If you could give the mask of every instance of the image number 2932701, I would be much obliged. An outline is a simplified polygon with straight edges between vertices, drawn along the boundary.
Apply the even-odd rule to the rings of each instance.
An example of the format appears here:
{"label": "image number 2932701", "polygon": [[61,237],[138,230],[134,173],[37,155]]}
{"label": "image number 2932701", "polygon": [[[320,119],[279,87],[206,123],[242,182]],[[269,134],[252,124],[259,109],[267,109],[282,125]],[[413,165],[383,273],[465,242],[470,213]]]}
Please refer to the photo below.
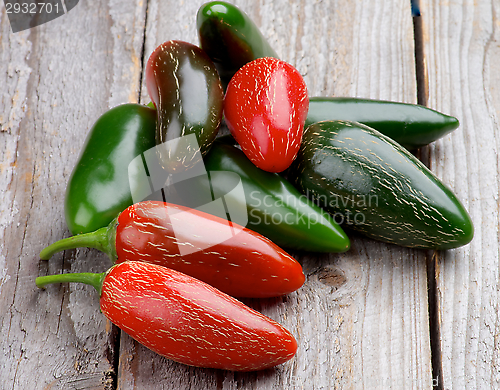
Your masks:
{"label": "image number 2932701", "polygon": [[38,26],[53,20],[63,15],[71,10],[78,4],[79,0],[46,0],[42,2],[34,0],[4,0],[5,9],[13,32],[15,33]]}

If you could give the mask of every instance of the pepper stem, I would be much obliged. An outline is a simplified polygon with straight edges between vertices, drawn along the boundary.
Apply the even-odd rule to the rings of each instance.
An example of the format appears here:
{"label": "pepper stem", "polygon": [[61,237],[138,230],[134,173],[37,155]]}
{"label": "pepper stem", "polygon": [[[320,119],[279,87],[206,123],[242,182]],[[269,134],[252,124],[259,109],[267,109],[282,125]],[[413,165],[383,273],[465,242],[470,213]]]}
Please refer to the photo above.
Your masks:
{"label": "pepper stem", "polygon": [[35,282],[36,282],[37,287],[44,289],[46,285],[55,283],[59,283],[72,282],[82,283],[93,286],[96,290],[100,296],[101,294],[103,281],[107,273],[108,272],[103,273],[73,273],[54,275],[49,275],[45,276],[37,277]]}
{"label": "pepper stem", "polygon": [[105,227],[92,232],[73,236],[55,242],[42,250],[40,254],[40,259],[47,260],[56,253],[64,250],[85,247],[95,248],[104,252],[106,252],[107,228]]}
{"label": "pepper stem", "polygon": [[62,239],[57,241],[43,249],[40,253],[40,259],[47,260],[51,258],[54,254],[69,249],[73,249],[83,247],[95,248],[107,254],[114,263],[117,257],[115,244],[116,240],[116,233],[117,219],[116,219],[106,227],[101,228],[93,232],[85,233]]}
{"label": "pepper stem", "polygon": [[55,253],[70,249],[80,248],[84,247],[97,249],[107,254],[113,262],[116,260],[115,237],[112,230],[108,227],[103,227],[93,232],[80,234],[57,241],[45,248],[40,253],[40,259],[47,260],[51,258]]}

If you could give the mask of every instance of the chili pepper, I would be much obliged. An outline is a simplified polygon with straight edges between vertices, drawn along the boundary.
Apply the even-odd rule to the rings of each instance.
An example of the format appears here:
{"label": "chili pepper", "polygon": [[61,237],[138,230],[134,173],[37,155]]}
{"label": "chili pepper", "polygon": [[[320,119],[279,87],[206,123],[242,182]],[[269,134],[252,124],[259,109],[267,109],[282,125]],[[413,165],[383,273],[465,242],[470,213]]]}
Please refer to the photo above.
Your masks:
{"label": "chili pepper", "polygon": [[155,201],[145,201],[134,204],[122,212],[109,226],[87,234],[74,236],[60,240],[45,248],[40,254],[40,259],[48,259],[55,253],[63,250],[80,247],[96,248],[106,253],[113,262],[137,261],[153,263],[174,269],[204,281],[231,295],[239,297],[267,297],[278,296],[292,292],[301,287],[305,279],[301,265],[287,253],[262,235],[218,217],[187,207]]}
{"label": "chili pepper", "polygon": [[87,233],[108,225],[120,212],[133,203],[130,185],[140,185],[140,183],[129,183],[127,169],[130,162],[138,155],[156,145],[154,139],[156,110],[137,104],[123,104],[106,112],[97,120],[87,136],[83,149],[73,170],[67,186],[65,198],[65,215],[67,224],[72,234]]}
{"label": "chili pepper", "polygon": [[189,43],[180,41],[168,41],[156,48],[149,58],[146,66],[145,77],[148,92],[152,101],[157,109],[157,120],[156,143],[160,145],[167,141],[191,134],[195,134],[199,145],[199,150],[188,150],[181,148],[164,151],[158,147],[159,155],[165,169],[171,172],[182,170],[189,167],[198,151],[205,155],[215,138],[222,118],[223,102],[223,91],[217,71],[213,63],[204,51],[198,47]]}
{"label": "chili pepper", "polygon": [[266,40],[253,21],[242,11],[234,5],[223,1],[212,1],[202,5],[197,14],[197,26],[200,43],[200,47],[205,51],[215,64],[225,88],[232,77],[243,65],[255,59],[263,57],[279,57]]}
{"label": "chili pepper", "polygon": [[343,120],[360,122],[383,133],[408,149],[415,149],[428,144],[444,136],[454,130],[460,125],[457,118],[450,116],[420,105],[378,100],[341,97],[311,97],[309,101],[309,110],[306,122],[306,127],[314,123],[327,120]]}
{"label": "chili pepper", "polygon": [[36,279],[37,286],[42,288],[51,283],[78,282],[92,285],[100,296],[100,308],[105,317],[140,343],[157,353],[177,362],[193,366],[238,371],[249,371],[265,369],[284,363],[295,355],[297,348],[297,342],[291,333],[278,323],[207,284],[177,271],[156,265],[136,262],[126,262],[114,266],[103,274],[81,273],[43,276]]}
{"label": "chili pepper", "polygon": [[229,143],[227,136],[218,139],[204,160],[205,166],[210,175],[210,185],[214,194],[230,194],[234,186],[232,177],[228,173],[236,173],[241,181],[245,197],[235,195],[230,199],[231,204],[240,204],[239,209],[247,208],[248,220],[246,227],[267,237],[279,246],[296,249],[319,252],[343,252],[348,250],[350,245],[349,239],[340,227],[329,214],[316,205],[298,191],[295,187],[279,174],[267,172],[258,168],[247,158],[243,152]]}
{"label": "chili pepper", "polygon": [[224,113],[227,126],[247,157],[258,167],[269,172],[282,172],[290,166],[299,149],[308,108],[307,87],[300,73],[291,65],[276,58],[266,57],[251,61],[238,70],[229,83],[224,100]]}
{"label": "chili pepper", "polygon": [[[406,148],[413,149],[426,145],[444,136],[459,126],[459,121],[455,118],[419,105],[388,101],[342,97],[314,97],[310,98],[308,115],[305,127],[317,122],[327,120],[344,120],[361,122],[379,131],[395,140]],[[201,48],[205,51],[216,65],[224,85],[228,84],[233,75],[245,64],[258,58],[265,57],[272,57],[279,58],[252,20],[242,11],[233,5],[222,1],[212,1],[202,6],[199,10],[197,16],[197,25]]]}
{"label": "chili pepper", "polygon": [[374,239],[404,246],[427,249],[448,249],[468,244],[473,239],[473,226],[467,211],[456,197],[425,165],[397,143],[377,131],[359,123],[342,121],[324,121],[309,126],[305,132],[300,152],[290,172],[290,178],[300,190],[331,213],[343,218],[345,225]]}

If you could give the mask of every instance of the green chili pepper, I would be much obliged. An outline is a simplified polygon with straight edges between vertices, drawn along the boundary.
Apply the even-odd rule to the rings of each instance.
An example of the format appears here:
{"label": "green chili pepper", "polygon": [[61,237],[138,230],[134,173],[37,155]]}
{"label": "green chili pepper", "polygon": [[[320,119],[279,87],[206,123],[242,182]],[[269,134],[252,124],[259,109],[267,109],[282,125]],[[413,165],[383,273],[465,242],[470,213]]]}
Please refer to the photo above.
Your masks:
{"label": "green chili pepper", "polygon": [[440,138],[454,130],[459,126],[459,121],[455,117],[446,115],[439,112],[420,105],[377,100],[341,97],[312,97],[310,101],[308,115],[306,121],[306,127],[314,123],[327,120],[343,120],[360,122],[379,131],[409,149],[415,149],[428,144]]}
{"label": "green chili pepper", "polygon": [[345,225],[375,239],[404,246],[428,249],[446,249],[458,247],[469,243],[473,237],[473,226],[467,211],[453,193],[439,179],[408,151],[379,132],[359,123],[342,121],[325,121],[311,125],[306,129],[299,154],[290,172],[292,182],[311,199],[334,215],[343,218]]}
{"label": "green chili pepper", "polygon": [[[278,174],[264,171],[256,167],[245,155],[242,151],[224,141],[215,142],[211,150],[205,159],[205,166],[210,175],[210,182],[213,193],[224,194],[227,200],[234,186],[234,178],[228,173],[235,173],[240,177],[245,197],[235,195],[228,200],[232,205],[239,204],[238,210],[247,207],[248,215],[248,223],[246,227],[267,237],[280,246],[295,249],[319,252],[342,252],[348,250],[350,245],[348,238],[331,216],[309,200],[293,187],[294,186]],[[215,176],[214,171],[220,171]]]}
{"label": "green chili pepper", "polygon": [[91,232],[108,225],[118,214],[132,204],[132,198],[130,186],[128,175],[128,165],[138,155],[155,146],[156,110],[137,104],[124,104],[111,109],[102,115],[96,122],[89,133],[79,159],[74,168],[67,186],[65,201],[65,210],[66,222],[72,235]]}
{"label": "green chili pepper", "polygon": [[278,57],[276,53],[251,19],[242,11],[234,5],[223,1],[213,1],[203,5],[199,10],[197,16],[197,27],[201,47],[215,63],[223,84],[225,88],[229,81],[239,68],[252,60],[263,57]]}

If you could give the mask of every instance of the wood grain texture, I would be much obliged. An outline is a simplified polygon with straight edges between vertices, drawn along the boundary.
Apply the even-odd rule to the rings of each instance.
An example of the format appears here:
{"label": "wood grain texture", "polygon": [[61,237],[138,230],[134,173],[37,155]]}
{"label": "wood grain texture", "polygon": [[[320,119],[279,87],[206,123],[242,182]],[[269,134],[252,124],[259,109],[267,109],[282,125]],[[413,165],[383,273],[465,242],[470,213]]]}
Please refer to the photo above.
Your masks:
{"label": "wood grain texture", "polygon": [[456,116],[461,122],[460,129],[428,148],[431,167],[458,195],[470,211],[475,227],[475,238],[469,246],[440,254],[436,270],[439,305],[439,322],[441,337],[441,356],[445,389],[495,389],[500,387],[500,331],[499,310],[500,298],[499,267],[499,153],[500,141],[498,130],[500,115],[500,2],[493,0],[468,1],[458,0],[446,2],[421,0],[422,19],[424,28],[424,56],[426,67],[428,105]]}
{"label": "wood grain texture", "polygon": [[[118,389],[304,389],[342,389],[430,388],[432,381],[430,351],[425,253],[384,244],[353,236],[352,248],[347,254],[315,255],[296,254],[307,276],[305,287],[281,299],[249,302],[253,307],[281,323],[295,335],[299,343],[299,351],[293,360],[275,369],[257,373],[235,373],[189,368],[158,357],[123,334],[121,340]],[[311,96],[354,96],[416,102],[416,90],[412,23],[409,3],[397,1],[235,1],[256,23],[280,56],[297,67],[305,79]],[[146,57],[163,41],[179,39],[197,43],[195,15],[203,1],[184,1],[179,8],[174,1],[149,1],[145,51]],[[149,101],[143,82],[141,102]],[[170,15],[168,24],[164,18],[166,14]]]}
{"label": "wood grain texture", "polygon": [[[93,123],[109,106],[138,97],[141,46],[144,33],[144,5],[138,1],[125,5],[91,1],[82,2],[69,13],[47,24],[15,34],[11,32],[5,9],[0,7],[1,28],[0,37],[0,81],[1,85],[0,118],[0,188],[1,194],[0,253],[0,368],[0,389],[108,388],[112,385],[116,330],[100,315],[97,294],[85,286],[52,286],[45,291],[36,289],[35,278],[40,274],[65,272],[102,271],[109,267],[109,260],[93,251],[70,251],[56,256],[48,262],[39,262],[38,253],[44,246],[69,234],[64,221],[63,201],[66,184],[87,133]],[[122,36],[123,26],[135,26]]]}
{"label": "wood grain texture", "polygon": [[[297,338],[300,347],[296,358],[275,369],[246,374],[191,368],[162,358],[117,331],[99,312],[98,299],[91,287],[74,285],[51,286],[45,291],[38,291],[33,283],[37,275],[85,271],[103,272],[111,263],[95,250],[66,251],[43,263],[37,254],[46,245],[70,234],[64,222],[63,201],[66,184],[88,130],[103,111],[123,102],[150,102],[141,79],[143,65],[156,46],[172,38],[197,43],[195,14],[203,0],[95,1],[80,2],[70,13],[47,24],[16,34],[11,33],[4,7],[0,8],[0,97],[0,202],[0,330],[4,336],[0,342],[0,387],[16,389],[74,388],[85,389],[258,389],[376,389],[397,388],[426,389],[432,386],[425,253],[379,243],[353,235],[352,248],[347,254],[315,255],[294,254],[303,265],[308,280],[302,289],[284,298],[248,301],[249,305],[285,325]],[[250,15],[283,59],[291,62],[304,75],[311,96],[355,96],[416,102],[415,72],[410,2],[373,0],[283,0],[233,1]],[[447,160],[435,160],[432,167],[442,174],[451,163]],[[458,160],[465,159],[464,145],[453,148],[449,155]],[[489,73],[491,89],[497,73]],[[118,373],[114,384],[116,356]],[[484,206],[476,205],[476,216]],[[471,180],[479,179],[470,171]],[[458,317],[463,324],[468,317]],[[456,178],[448,176],[452,185]]]}

